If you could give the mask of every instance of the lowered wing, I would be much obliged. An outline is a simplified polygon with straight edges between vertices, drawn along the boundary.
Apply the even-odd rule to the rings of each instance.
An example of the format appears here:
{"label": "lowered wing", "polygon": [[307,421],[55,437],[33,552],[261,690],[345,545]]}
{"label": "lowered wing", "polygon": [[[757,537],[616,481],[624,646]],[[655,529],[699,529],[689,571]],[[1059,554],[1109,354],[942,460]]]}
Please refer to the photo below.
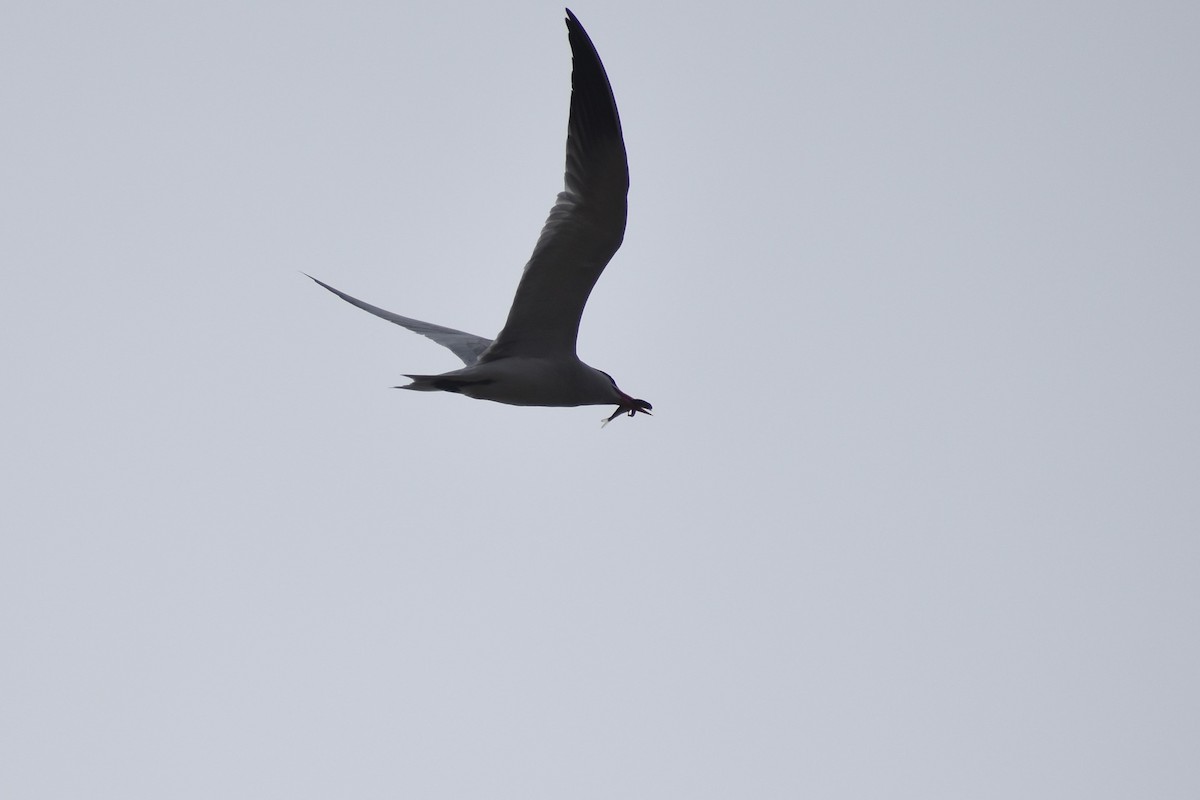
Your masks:
{"label": "lowered wing", "polygon": [[481,355],[492,344],[492,340],[449,328],[405,317],[374,306],[344,293],[311,276],[307,276],[324,288],[351,304],[370,313],[427,337],[450,350],[468,366],[475,364]]}

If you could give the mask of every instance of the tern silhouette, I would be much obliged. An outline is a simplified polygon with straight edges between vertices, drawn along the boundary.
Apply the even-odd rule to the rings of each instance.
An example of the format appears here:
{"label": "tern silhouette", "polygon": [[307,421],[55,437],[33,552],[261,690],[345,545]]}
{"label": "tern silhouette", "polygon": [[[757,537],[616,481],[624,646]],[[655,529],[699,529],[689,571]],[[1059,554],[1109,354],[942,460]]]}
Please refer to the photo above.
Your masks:
{"label": "tern silhouette", "polygon": [[593,286],[623,241],[627,217],[628,165],[618,111],[607,75],[594,45],[575,15],[567,8],[566,21],[572,54],[572,88],[566,148],[565,189],[559,193],[522,275],[504,327],[494,340],[396,314],[355,298],[313,277],[314,282],[355,306],[426,337],[452,351],[466,366],[438,375],[405,375],[413,381],[401,389],[458,393],[472,398],[522,406],[618,405],[605,424],[622,414],[650,413],[651,404],[624,393],[609,374],[588,365],[577,357],[576,344],[581,316]]}

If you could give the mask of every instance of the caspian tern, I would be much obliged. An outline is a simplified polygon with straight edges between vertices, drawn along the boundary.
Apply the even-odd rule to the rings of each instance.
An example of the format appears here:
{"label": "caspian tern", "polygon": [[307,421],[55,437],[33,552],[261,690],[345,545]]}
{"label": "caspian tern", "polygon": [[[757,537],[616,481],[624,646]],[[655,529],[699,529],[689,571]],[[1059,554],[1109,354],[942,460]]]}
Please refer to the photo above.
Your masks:
{"label": "caspian tern", "polygon": [[566,149],[565,187],[557,198],[522,275],[504,327],[494,340],[395,314],[356,299],[314,278],[319,285],[359,308],[422,335],[451,350],[466,366],[439,375],[406,375],[413,383],[398,388],[459,393],[472,398],[523,406],[574,406],[616,403],[617,408],[605,423],[622,414],[650,413],[651,404],[622,392],[611,376],[582,362],[575,352],[580,319],[593,286],[623,240],[627,216],[628,166],[619,117],[612,90],[596,48],[573,13],[567,8],[566,21],[572,54],[572,88]]}

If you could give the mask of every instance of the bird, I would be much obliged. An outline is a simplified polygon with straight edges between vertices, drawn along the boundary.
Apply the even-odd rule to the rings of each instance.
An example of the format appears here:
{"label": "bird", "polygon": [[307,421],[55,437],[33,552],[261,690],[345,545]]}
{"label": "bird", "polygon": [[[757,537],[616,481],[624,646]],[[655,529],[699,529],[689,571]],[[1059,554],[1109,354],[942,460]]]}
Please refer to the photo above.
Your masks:
{"label": "bird", "polygon": [[602,424],[606,425],[620,415],[651,414],[652,404],[623,392],[609,374],[580,361],[576,348],[581,315],[595,283],[623,241],[627,221],[628,163],[618,110],[608,77],[594,44],[574,14],[566,8],[566,23],[572,56],[571,89],[564,182],[523,271],[504,326],[494,340],[397,314],[359,300],[309,275],[313,281],[350,304],[428,338],[451,351],[465,366],[442,374],[405,374],[412,382],[396,388],[427,392],[440,391],[517,406],[563,407],[616,404],[617,408]]}

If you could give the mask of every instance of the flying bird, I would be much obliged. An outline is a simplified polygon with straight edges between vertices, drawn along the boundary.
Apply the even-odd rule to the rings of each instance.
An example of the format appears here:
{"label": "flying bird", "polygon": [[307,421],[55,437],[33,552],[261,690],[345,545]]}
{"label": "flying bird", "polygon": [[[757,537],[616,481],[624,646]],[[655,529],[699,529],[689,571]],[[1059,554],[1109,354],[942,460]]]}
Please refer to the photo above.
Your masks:
{"label": "flying bird", "polygon": [[623,240],[627,216],[628,164],[616,103],[604,68],[594,45],[575,15],[567,8],[566,22],[572,54],[572,87],[566,148],[565,189],[558,195],[519,282],[505,325],[494,340],[395,314],[348,295],[313,277],[318,284],[354,306],[427,337],[452,351],[465,367],[438,375],[405,375],[413,382],[398,388],[459,393],[472,398],[522,406],[618,405],[605,424],[622,414],[650,413],[652,404],[624,393],[610,375],[579,360],[575,349],[580,319],[592,288]]}

